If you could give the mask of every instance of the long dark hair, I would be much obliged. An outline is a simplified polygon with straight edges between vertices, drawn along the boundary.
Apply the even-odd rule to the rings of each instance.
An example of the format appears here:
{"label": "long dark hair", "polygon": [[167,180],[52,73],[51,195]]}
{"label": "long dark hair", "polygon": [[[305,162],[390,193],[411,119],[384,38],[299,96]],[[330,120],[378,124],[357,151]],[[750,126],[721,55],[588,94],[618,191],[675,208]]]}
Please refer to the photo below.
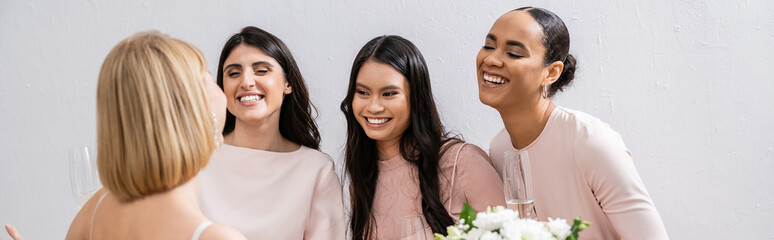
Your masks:
{"label": "long dark hair", "polygon": [[[292,89],[292,93],[285,95],[280,112],[279,129],[282,136],[295,143],[314,149],[319,150],[320,136],[316,123],[312,115],[316,110],[310,101],[308,91],[299,69],[289,49],[279,38],[259,28],[252,26],[247,26],[238,33],[231,36],[224,46],[220,56],[217,72],[217,83],[223,90],[223,71],[224,63],[234,48],[241,44],[252,46],[258,48],[277,61],[284,71],[285,78]],[[223,130],[224,135],[231,133],[235,126],[235,116],[227,110],[225,126]]]}
{"label": "long dark hair", "polygon": [[407,79],[409,86],[410,124],[401,137],[400,150],[402,157],[417,168],[423,215],[433,232],[446,234],[446,227],[455,223],[442,204],[439,187],[439,161],[450,145],[445,143],[459,140],[455,138],[449,138],[441,123],[432,94],[428,70],[422,54],[411,42],[399,36],[378,36],[367,43],[357,54],[352,67],[347,95],[340,107],[347,120],[347,140],[345,156],[345,169],[351,181],[351,198],[352,216],[350,227],[353,239],[369,239],[376,235],[371,230],[375,226],[372,210],[379,170],[378,163],[378,152],[375,140],[368,137],[356,119],[352,110],[352,103],[356,88],[356,79],[362,65],[369,60],[391,65]]}
{"label": "long dark hair", "polygon": [[556,93],[563,90],[572,83],[577,65],[577,59],[571,54],[569,54],[570,38],[568,30],[564,22],[554,13],[546,9],[533,7],[523,7],[511,11],[525,11],[531,15],[542,28],[543,37],[542,38],[542,44],[546,51],[544,58],[544,65],[547,66],[555,62],[559,61],[563,62],[564,67],[560,76],[550,87],[548,93],[550,98]]}

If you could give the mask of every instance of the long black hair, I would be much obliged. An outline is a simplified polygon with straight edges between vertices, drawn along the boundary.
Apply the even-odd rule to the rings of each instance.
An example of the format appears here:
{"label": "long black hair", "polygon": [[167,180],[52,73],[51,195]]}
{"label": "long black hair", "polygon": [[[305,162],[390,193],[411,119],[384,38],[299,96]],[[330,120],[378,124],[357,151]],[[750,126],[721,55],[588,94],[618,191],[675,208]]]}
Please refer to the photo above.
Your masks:
{"label": "long black hair", "polygon": [[[277,61],[284,71],[285,78],[292,89],[292,93],[285,95],[281,106],[279,124],[279,129],[282,136],[295,143],[314,149],[319,150],[320,136],[316,123],[312,115],[316,110],[310,101],[307,88],[296,62],[287,46],[277,37],[259,28],[252,26],[247,26],[238,33],[231,36],[224,46],[220,56],[217,72],[217,83],[223,90],[223,68],[226,60],[234,48],[241,44],[256,47]],[[231,133],[235,126],[235,116],[227,110],[225,126],[223,130],[224,135]]]}
{"label": "long black hair", "polygon": [[547,66],[555,62],[559,61],[563,62],[564,67],[560,76],[550,87],[548,94],[550,98],[556,93],[563,90],[572,83],[577,66],[577,61],[575,57],[569,53],[570,42],[570,38],[568,30],[564,22],[554,13],[546,9],[533,7],[523,7],[511,11],[525,11],[531,15],[542,28],[542,44],[546,51],[544,58],[544,65]]}
{"label": "long black hair", "polygon": [[352,67],[347,95],[340,107],[347,120],[347,140],[345,156],[345,168],[351,182],[351,198],[352,218],[350,224],[353,239],[372,239],[375,235],[371,230],[375,227],[372,210],[379,170],[378,163],[378,151],[375,140],[368,137],[356,119],[352,109],[352,104],[356,88],[356,79],[362,65],[368,60],[391,65],[407,79],[409,86],[410,123],[400,140],[400,152],[403,158],[417,168],[423,215],[433,232],[446,234],[446,227],[455,223],[442,204],[439,187],[439,160],[452,144],[445,144],[450,141],[460,141],[455,138],[449,138],[443,127],[432,95],[428,69],[422,54],[411,42],[399,36],[390,35],[377,37],[368,42],[358,53]]}

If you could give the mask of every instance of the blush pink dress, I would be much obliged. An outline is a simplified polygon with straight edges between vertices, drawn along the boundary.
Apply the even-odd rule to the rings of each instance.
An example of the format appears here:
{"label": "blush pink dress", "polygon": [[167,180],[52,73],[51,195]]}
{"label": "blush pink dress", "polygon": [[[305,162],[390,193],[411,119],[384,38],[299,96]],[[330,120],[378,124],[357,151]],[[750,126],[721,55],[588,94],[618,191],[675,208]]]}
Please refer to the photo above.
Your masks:
{"label": "blush pink dress", "polygon": [[216,222],[233,227],[244,234],[249,239],[345,239],[345,235],[347,220],[344,215],[341,184],[337,175],[334,171],[334,165],[329,156],[319,151],[303,146],[293,152],[273,152],[240,147],[223,144],[220,149],[214,152],[208,165],[199,173],[201,190],[200,195],[200,205],[205,216]]}
{"label": "blush pink dress", "polygon": [[592,222],[591,226],[580,233],[580,239],[668,239],[667,233],[659,215],[635,167],[631,156],[620,135],[600,120],[582,112],[556,107],[551,114],[543,131],[536,140],[522,149],[515,149],[506,130],[500,131],[491,141],[489,153],[499,173],[502,173],[505,151],[527,151],[530,161],[533,185],[532,189],[535,211],[539,220],[546,221],[548,217],[567,219],[569,224],[576,217]]}
{"label": "blush pink dress", "polygon": [[[502,182],[486,153],[475,145],[458,143],[454,145],[441,157],[439,165],[441,173],[439,177],[441,197],[444,206],[454,217],[458,218],[463,203],[467,203],[478,211],[483,211],[488,206],[505,205]],[[401,239],[401,217],[406,216],[422,216],[421,199],[416,169],[399,154],[391,159],[379,162],[379,173],[372,211],[376,224],[376,239]],[[433,239],[432,232],[425,221],[427,239]],[[454,179],[454,185],[452,189],[452,179]],[[454,164],[457,159],[456,170]]]}

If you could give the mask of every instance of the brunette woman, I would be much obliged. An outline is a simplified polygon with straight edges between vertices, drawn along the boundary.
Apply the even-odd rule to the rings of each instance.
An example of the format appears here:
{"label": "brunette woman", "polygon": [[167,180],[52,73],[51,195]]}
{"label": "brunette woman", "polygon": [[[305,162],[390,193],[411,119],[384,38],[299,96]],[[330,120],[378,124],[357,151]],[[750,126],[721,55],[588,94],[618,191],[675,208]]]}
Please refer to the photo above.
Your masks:
{"label": "brunette woman", "polygon": [[620,135],[599,119],[582,112],[557,106],[551,101],[551,97],[569,85],[573,79],[577,61],[569,52],[570,42],[568,30],[562,20],[552,12],[539,8],[526,7],[514,10],[500,17],[492,26],[476,59],[480,101],[498,110],[506,127],[491,141],[489,153],[498,170],[502,170],[505,151],[527,152],[531,161],[534,207],[539,220],[546,221],[548,217],[570,219],[580,217],[594,224],[581,233],[581,239],[668,239],[662,222],[634,166],[631,154],[624,144]]}
{"label": "brunette woman", "polygon": [[347,96],[341,103],[341,108],[347,119],[346,171],[351,181],[351,195],[352,217],[350,225],[352,239],[400,239],[401,218],[405,216],[423,216],[426,221],[426,233],[430,240],[433,232],[446,234],[446,227],[455,223],[455,218],[459,216],[462,204],[466,202],[481,212],[488,206],[504,205],[504,199],[502,183],[488,157],[480,148],[449,136],[442,125],[432,95],[428,70],[423,56],[411,42],[399,36],[381,36],[369,41],[360,51],[356,57],[352,68]]}
{"label": "brunette woman", "polygon": [[203,211],[210,218],[238,229],[250,239],[344,239],[346,229],[343,209],[341,185],[330,157],[319,151],[320,137],[312,115],[312,107],[304,80],[290,51],[278,37],[250,25],[228,39],[221,54],[217,71],[217,83],[226,94],[227,114],[223,133],[225,144],[213,156],[209,166],[201,172],[201,203]]}

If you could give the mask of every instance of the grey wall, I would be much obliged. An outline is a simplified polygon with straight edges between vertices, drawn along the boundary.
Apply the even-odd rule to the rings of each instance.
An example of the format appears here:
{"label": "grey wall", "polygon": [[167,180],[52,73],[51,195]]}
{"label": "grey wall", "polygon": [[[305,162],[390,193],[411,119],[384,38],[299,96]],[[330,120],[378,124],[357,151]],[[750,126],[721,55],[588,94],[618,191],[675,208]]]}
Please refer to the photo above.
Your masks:
{"label": "grey wall", "polygon": [[774,169],[774,110],[770,107],[774,90],[772,63],[774,54],[774,2],[765,0],[731,1],[686,0],[637,2],[599,1],[374,1],[150,1],[20,1],[0,0],[0,223],[15,223],[29,239],[62,239],[77,210],[69,187],[67,149],[80,145],[95,145],[95,93],[98,70],[107,52],[119,41],[137,31],[155,29],[192,43],[204,51],[211,72],[215,72],[218,54],[227,37],[246,25],[257,25],[281,37],[291,48],[310,87],[312,100],[318,109],[324,149],[340,163],[346,125],[338,107],[345,90],[352,61],[358,49],[370,39],[381,34],[399,34],[413,41],[423,52],[430,67],[434,90],[446,126],[486,150],[491,137],[503,126],[497,113],[478,101],[475,79],[475,56],[491,24],[501,14],[518,6],[533,5],[552,9],[567,22],[572,38],[572,52],[578,57],[580,66],[574,86],[554,99],[561,106],[581,110],[601,118],[621,133],[634,155],[636,165],[673,239],[774,238],[774,179],[769,172]]}

